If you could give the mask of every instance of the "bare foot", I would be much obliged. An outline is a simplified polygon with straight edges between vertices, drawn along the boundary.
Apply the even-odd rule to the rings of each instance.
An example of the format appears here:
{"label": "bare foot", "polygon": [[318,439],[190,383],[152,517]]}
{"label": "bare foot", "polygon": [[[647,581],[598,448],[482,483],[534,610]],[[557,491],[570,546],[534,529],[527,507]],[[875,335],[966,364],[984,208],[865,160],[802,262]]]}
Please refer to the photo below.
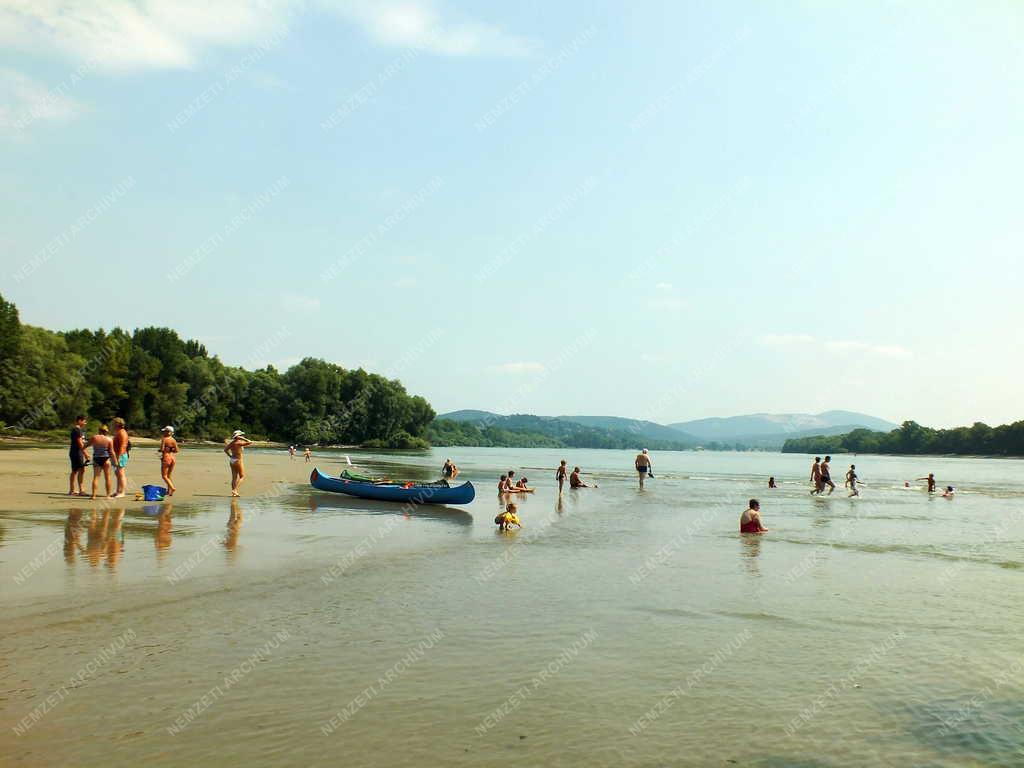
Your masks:
{"label": "bare foot", "polygon": [[109,497],[107,498],[123,498],[125,495],[125,493],[119,493]]}

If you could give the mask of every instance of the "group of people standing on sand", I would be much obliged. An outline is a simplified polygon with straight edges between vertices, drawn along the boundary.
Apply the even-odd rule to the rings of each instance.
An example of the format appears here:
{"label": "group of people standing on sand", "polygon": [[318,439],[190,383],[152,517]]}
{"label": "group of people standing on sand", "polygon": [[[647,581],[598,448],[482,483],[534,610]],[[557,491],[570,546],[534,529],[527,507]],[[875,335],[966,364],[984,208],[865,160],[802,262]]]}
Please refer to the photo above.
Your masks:
{"label": "group of people standing on sand", "polygon": [[[107,424],[100,425],[96,434],[86,439],[86,416],[78,415],[71,430],[69,450],[70,470],[68,495],[85,496],[84,483],[85,468],[92,463],[93,473],[90,498],[96,499],[100,475],[104,477],[106,498],[123,498],[128,490],[127,468],[132,446],[123,417],[117,417],[112,420],[114,430],[112,435]],[[164,426],[157,452],[160,458],[160,475],[166,487],[166,496],[173,496],[176,491],[173,476],[179,447],[173,426]],[[243,458],[244,448],[252,444],[241,430],[235,430],[224,449],[229,461],[231,476],[231,497],[240,496],[238,489],[245,477]],[[112,473],[115,486],[112,490]],[[307,447],[307,462],[310,454]]]}
{"label": "group of people standing on sand", "polygon": [[[69,452],[70,467],[68,495],[85,496],[84,483],[85,468],[91,463],[94,471],[90,498],[95,499],[100,475],[104,475],[106,498],[120,498],[126,496],[127,484],[126,468],[128,464],[131,446],[124,420],[119,417],[113,419],[114,431],[112,436],[107,425],[101,425],[97,433],[87,440],[85,436],[86,420],[85,415],[78,415],[71,430]],[[115,487],[112,495],[111,471],[113,467]],[[89,450],[93,453],[90,459]]]}

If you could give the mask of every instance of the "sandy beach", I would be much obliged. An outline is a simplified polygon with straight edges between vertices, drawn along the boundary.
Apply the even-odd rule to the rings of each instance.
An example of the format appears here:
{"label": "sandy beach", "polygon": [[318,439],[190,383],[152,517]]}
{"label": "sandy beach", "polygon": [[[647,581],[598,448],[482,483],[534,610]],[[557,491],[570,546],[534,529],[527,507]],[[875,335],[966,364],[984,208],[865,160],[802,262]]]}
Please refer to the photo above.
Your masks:
{"label": "sandy beach", "polygon": [[[8,510],[61,509],[86,503],[103,504],[100,496],[96,500],[66,495],[69,468],[67,448],[8,448],[0,451],[0,509]],[[226,454],[215,446],[190,447],[186,444],[181,446],[173,476],[177,489],[174,502],[184,502],[230,496],[230,476]],[[263,496],[280,491],[280,483],[305,485],[314,463],[306,464],[300,453],[291,461],[286,449],[247,449],[245,456],[246,478],[241,490],[243,498]],[[125,501],[131,502],[143,484],[162,485],[156,442],[132,438],[135,445],[128,468],[129,492]],[[90,493],[93,470],[90,465],[86,470],[83,486]],[[106,491],[101,474],[98,489],[99,496]]]}

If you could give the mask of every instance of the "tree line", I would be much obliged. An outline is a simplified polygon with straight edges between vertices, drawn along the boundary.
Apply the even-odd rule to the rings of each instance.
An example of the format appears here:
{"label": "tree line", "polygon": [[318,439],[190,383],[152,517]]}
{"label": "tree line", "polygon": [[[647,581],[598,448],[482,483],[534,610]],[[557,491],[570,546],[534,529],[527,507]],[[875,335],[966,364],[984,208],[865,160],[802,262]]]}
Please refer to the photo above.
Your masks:
{"label": "tree line", "polygon": [[0,426],[7,435],[33,434],[67,427],[78,413],[86,414],[94,424],[122,416],[134,433],[155,435],[165,425],[172,425],[182,438],[221,440],[235,429],[243,429],[250,437],[306,444],[350,444],[370,447],[427,448],[425,434],[436,413],[423,397],[409,395],[401,382],[359,369],[349,370],[320,359],[306,358],[283,373],[270,366],[255,371],[224,364],[196,340],[182,340],[174,330],[155,326],[128,332],[120,329],[56,332],[20,323],[16,306],[0,297]]}
{"label": "tree line", "polygon": [[1024,456],[1024,421],[993,427],[977,421],[973,426],[948,429],[936,429],[923,426],[913,421],[905,421],[900,427],[889,432],[879,432],[861,428],[842,435],[805,437],[786,440],[781,451],[785,453],[828,454],[833,453],[869,453],[903,455],[979,455]]}

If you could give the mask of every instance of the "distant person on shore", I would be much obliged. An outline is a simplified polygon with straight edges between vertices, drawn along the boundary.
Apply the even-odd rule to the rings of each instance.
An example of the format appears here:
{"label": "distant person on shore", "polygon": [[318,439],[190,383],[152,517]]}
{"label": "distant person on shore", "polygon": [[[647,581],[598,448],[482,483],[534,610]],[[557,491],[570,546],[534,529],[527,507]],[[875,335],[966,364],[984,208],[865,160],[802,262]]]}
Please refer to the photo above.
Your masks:
{"label": "distant person on shore", "polygon": [[163,435],[161,440],[158,451],[161,457],[161,476],[168,490],[166,495],[171,497],[175,493],[176,488],[172,480],[172,476],[176,461],[176,455],[178,452],[178,445],[174,435],[174,430],[173,426],[165,426],[162,431]]}
{"label": "distant person on shore", "polygon": [[581,469],[577,466],[570,475],[569,480],[571,489],[597,487],[595,483],[594,487],[587,484],[580,478]]}
{"label": "distant person on shore", "polygon": [[290,445],[289,448],[289,455],[291,460],[295,460],[296,449],[294,445]]}
{"label": "distant person on shore", "polygon": [[850,497],[859,496],[859,489],[857,488],[858,478],[855,469],[855,465],[851,464],[846,476],[846,480],[845,485],[851,490]]}
{"label": "distant person on shore", "polygon": [[453,479],[457,476],[459,471],[457,467],[449,457],[445,462],[442,468],[442,476],[446,479]]}
{"label": "distant person on shore", "polygon": [[830,475],[830,465],[831,457],[827,455],[820,466],[820,486],[819,493],[824,490],[825,486],[829,485],[829,490],[827,495],[831,495],[836,486],[832,481]]}
{"label": "distant person on shore", "polygon": [[927,489],[928,493],[934,493],[936,489],[936,481],[933,473],[929,473],[926,477],[915,478],[919,481],[922,480],[927,480]]}
{"label": "distant person on shore", "polygon": [[776,482],[774,476],[769,477],[768,486],[769,489],[773,489],[777,488]]}
{"label": "distant person on shore", "polygon": [[750,499],[748,509],[743,512],[740,518],[740,533],[762,533],[768,530],[763,524],[759,513],[760,507],[759,503],[757,499]]}
{"label": "distant person on shore", "polygon": [[517,507],[515,503],[508,503],[504,511],[499,513],[493,522],[498,525],[499,531],[508,531],[511,525],[515,525],[517,528],[521,528],[522,526],[517,514]]}
{"label": "distant person on shore", "polygon": [[555,476],[558,483],[559,494],[563,493],[564,484],[568,475],[567,468],[567,463],[565,459],[561,460]]}
{"label": "distant person on shore", "polygon": [[810,494],[820,494],[822,489],[821,474],[821,465],[820,467],[821,458],[816,456],[812,466],[810,479],[812,484],[814,487]]}
{"label": "distant person on shore", "polygon": [[113,442],[109,434],[109,428],[105,425],[101,425],[97,434],[90,439],[89,446],[92,450],[92,461],[94,473],[91,490],[91,499],[95,499],[100,474],[104,474],[106,499],[111,497],[111,464],[110,459],[113,449]]}
{"label": "distant person on shore", "polygon": [[124,497],[127,489],[127,480],[126,469],[129,459],[130,442],[124,420],[120,417],[113,418],[114,432],[112,439],[112,450],[111,457],[113,462],[116,479],[116,490],[113,498]]}
{"label": "distant person on shore", "polygon": [[635,458],[635,467],[638,474],[639,482],[639,488],[643,490],[645,480],[649,475],[653,477],[652,470],[652,462],[645,447]]}
{"label": "distant person on shore", "polygon": [[304,455],[305,463],[311,463],[312,454],[311,450],[307,445],[304,451]]}
{"label": "distant person on shore", "polygon": [[[86,444],[84,438],[84,431],[86,423],[85,415],[78,415],[70,433],[69,457],[70,463],[69,486],[68,495],[84,496],[83,484],[85,468],[88,462],[88,457],[86,453]],[[73,490],[77,481],[78,491]]]}
{"label": "distant person on shore", "polygon": [[243,430],[235,430],[224,451],[228,455],[231,474],[231,497],[240,497],[239,488],[245,477],[243,460],[244,448],[253,443],[245,437]]}

